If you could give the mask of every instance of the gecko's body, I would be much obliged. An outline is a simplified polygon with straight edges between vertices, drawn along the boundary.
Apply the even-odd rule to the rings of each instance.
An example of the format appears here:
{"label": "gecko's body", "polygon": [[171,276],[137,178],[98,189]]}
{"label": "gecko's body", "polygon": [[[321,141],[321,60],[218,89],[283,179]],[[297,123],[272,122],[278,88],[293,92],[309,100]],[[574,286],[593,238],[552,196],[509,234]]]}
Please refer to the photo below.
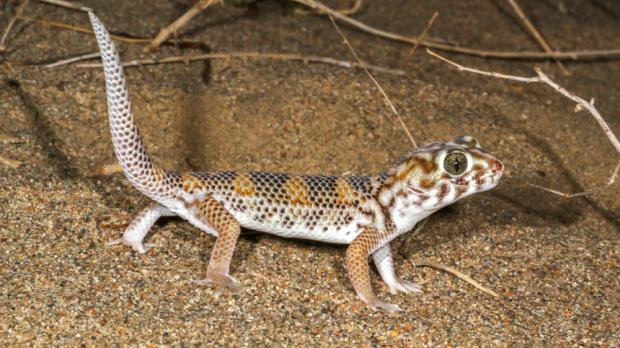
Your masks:
{"label": "gecko's body", "polygon": [[418,285],[398,278],[394,271],[392,256],[389,243],[398,236],[413,229],[430,214],[463,197],[495,187],[504,171],[502,163],[480,148],[476,140],[469,136],[459,137],[450,142],[439,142],[423,146],[408,154],[386,171],[376,175],[364,176],[318,176],[260,172],[184,172],[164,171],[154,164],[143,145],[131,109],[127,87],[119,57],[107,32],[98,18],[91,13],[90,18],[100,47],[106,79],[109,121],[115,152],[126,176],[135,187],[155,202],[143,210],[127,229],[119,241],[142,253],[146,251],[143,239],[157,219],[162,216],[174,215],[182,217],[195,226],[217,238],[208,267],[205,282],[239,289],[238,282],[229,275],[229,267],[241,226],[285,237],[306,239],[350,245],[347,250],[346,267],[358,297],[373,307],[396,311],[398,307],[381,301],[375,296],[371,286],[367,257],[372,256],[381,276],[392,292],[401,291],[405,292],[420,291]]}

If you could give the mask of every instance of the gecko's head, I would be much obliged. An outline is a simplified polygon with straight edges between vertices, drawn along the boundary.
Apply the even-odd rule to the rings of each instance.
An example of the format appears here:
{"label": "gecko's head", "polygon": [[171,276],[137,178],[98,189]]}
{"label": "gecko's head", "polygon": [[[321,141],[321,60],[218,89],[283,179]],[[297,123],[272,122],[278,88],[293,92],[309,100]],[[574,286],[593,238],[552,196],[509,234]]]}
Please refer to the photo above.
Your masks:
{"label": "gecko's head", "polygon": [[431,210],[438,209],[466,196],[494,188],[498,184],[503,172],[503,163],[481,148],[477,140],[470,136],[460,136],[449,142],[438,142],[422,146],[411,153],[397,164],[393,169],[395,182],[401,182],[400,192],[414,195],[414,202],[418,202],[421,207]]}

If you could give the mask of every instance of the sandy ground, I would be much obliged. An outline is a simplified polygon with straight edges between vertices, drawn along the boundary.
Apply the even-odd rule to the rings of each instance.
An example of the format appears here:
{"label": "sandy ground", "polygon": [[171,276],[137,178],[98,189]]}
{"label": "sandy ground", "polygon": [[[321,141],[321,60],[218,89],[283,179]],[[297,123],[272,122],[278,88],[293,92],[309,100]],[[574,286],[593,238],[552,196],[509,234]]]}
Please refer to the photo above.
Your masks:
{"label": "sandy ground", "polygon": [[[0,165],[0,345],[70,345],[118,342],[128,344],[206,343],[227,346],[254,345],[400,345],[422,346],[505,345],[618,346],[620,342],[620,198],[620,184],[592,197],[569,200],[526,186],[523,181],[504,180],[496,190],[469,198],[435,214],[421,234],[396,240],[398,274],[423,285],[423,294],[391,296],[374,271],[375,287],[381,297],[404,308],[397,315],[372,311],[356,299],[343,267],[345,247],[282,239],[246,231],[238,244],[231,272],[245,286],[241,294],[221,294],[188,281],[204,277],[214,239],[178,219],[161,220],[148,240],[161,246],[141,256],[122,246],[104,247],[108,240],[119,237],[127,224],[149,202],[119,175],[94,177],[88,175],[97,166],[115,162],[107,127],[103,76],[100,69],[7,65],[0,65],[0,133],[24,140],[18,144],[0,144],[0,155],[24,162],[19,170]],[[312,173],[374,173],[386,167],[410,149],[409,142],[367,76],[360,72],[328,66],[288,62],[232,60],[130,68],[128,78],[138,120],[151,153],[164,167],[184,169],[246,169]],[[421,144],[470,133],[505,163],[509,175],[567,191],[579,191],[605,182],[618,157],[596,123],[585,113],[573,113],[574,105],[543,86],[515,84],[460,73],[420,51],[405,65],[412,77],[375,74]],[[219,6],[198,17],[183,32],[183,37],[202,41],[213,52],[251,51],[304,53],[350,59],[350,55],[325,17],[296,15],[284,4],[267,0],[252,8]],[[435,10],[441,13],[429,36],[471,47],[511,50],[538,50],[504,2],[388,1],[369,1],[355,18],[384,29],[409,35],[417,35]],[[620,47],[620,3],[613,1],[522,1],[523,8],[552,45],[560,50]],[[566,64],[572,76],[563,76],[555,64],[491,60],[451,56],[462,63],[527,76],[537,64],[570,90],[588,98],[592,97],[616,134],[620,134],[620,61]],[[4,60],[41,63],[96,50],[92,35],[18,22]],[[112,32],[148,37],[182,13],[193,1],[82,1],[94,9]],[[363,58],[378,65],[398,67],[410,47],[346,29],[345,33]],[[87,15],[31,1],[23,14],[87,27]],[[503,295],[494,299],[448,274],[411,265],[416,260],[438,262],[458,268]],[[142,52],[142,45],[118,44],[126,59],[154,56]],[[164,47],[155,56],[201,53],[198,49]],[[0,26],[4,29],[9,17],[4,6]],[[18,1],[8,1],[11,11]]]}

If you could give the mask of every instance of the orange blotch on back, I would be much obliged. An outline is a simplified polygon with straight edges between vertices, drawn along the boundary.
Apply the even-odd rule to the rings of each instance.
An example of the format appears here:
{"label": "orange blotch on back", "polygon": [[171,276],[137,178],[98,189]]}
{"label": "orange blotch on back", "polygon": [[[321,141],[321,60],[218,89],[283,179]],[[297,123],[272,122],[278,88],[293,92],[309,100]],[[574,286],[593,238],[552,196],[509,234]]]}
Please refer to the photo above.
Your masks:
{"label": "orange blotch on back", "polygon": [[234,189],[236,193],[242,196],[250,196],[256,194],[256,189],[255,184],[251,177],[246,174],[240,173],[235,177],[233,185],[234,185]]}
{"label": "orange blotch on back", "polygon": [[336,194],[337,192],[336,203],[339,204],[352,205],[357,197],[358,195],[354,188],[350,184],[346,178],[338,178],[336,181],[335,188]]}
{"label": "orange blotch on back", "polygon": [[285,199],[292,205],[301,205],[308,206],[312,205],[311,197],[311,193],[309,188],[301,177],[294,176],[290,178],[285,182],[283,186],[285,189]]}
{"label": "orange blotch on back", "polygon": [[186,192],[191,193],[189,194],[194,193],[194,191],[203,189],[204,187],[203,183],[197,178],[192,175],[183,175],[181,179],[183,183],[183,190]]}

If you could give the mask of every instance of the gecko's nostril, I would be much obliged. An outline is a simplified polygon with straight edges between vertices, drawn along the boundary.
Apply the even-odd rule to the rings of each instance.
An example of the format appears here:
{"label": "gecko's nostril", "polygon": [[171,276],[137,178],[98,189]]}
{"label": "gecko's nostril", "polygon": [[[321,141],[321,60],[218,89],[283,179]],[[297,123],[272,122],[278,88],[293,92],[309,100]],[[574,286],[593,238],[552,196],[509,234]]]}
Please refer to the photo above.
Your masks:
{"label": "gecko's nostril", "polygon": [[498,160],[494,160],[493,162],[492,169],[493,171],[498,172],[502,172],[504,168],[503,164],[502,162]]}

